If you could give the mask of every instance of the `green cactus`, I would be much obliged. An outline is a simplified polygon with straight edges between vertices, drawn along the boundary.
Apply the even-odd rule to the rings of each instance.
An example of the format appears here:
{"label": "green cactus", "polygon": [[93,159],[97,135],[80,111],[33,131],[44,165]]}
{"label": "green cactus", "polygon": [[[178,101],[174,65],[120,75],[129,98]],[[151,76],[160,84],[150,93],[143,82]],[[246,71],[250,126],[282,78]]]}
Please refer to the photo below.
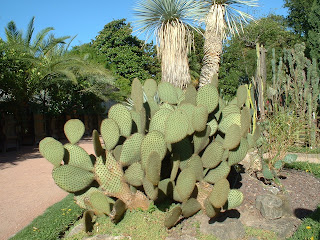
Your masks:
{"label": "green cactus", "polygon": [[108,113],[108,117],[116,122],[118,126],[120,131],[120,135],[125,137],[129,137],[131,133],[132,127],[132,119],[130,111],[124,106],[120,104],[114,104],[110,109]]}
{"label": "green cactus", "polygon": [[209,199],[210,203],[216,208],[220,208],[224,206],[228,199],[228,195],[230,190],[230,185],[228,180],[224,178],[222,178],[214,184],[212,191],[208,199]]}
{"label": "green cactus", "polygon": [[165,221],[165,226],[169,228],[175,225],[181,216],[190,217],[201,209],[210,217],[216,216],[222,207],[230,208],[238,206],[241,202],[241,193],[230,189],[230,185],[227,179],[230,171],[230,167],[243,159],[249,147],[254,145],[260,134],[259,127],[252,134],[250,109],[243,106],[247,98],[242,87],[238,90],[238,96],[227,106],[219,96],[216,86],[209,84],[197,90],[190,84],[184,92],[168,83],[161,83],[157,86],[154,80],[146,80],[143,87],[138,79],[133,80],[131,96],[133,104],[131,108],[122,104],[116,104],[109,109],[108,117],[102,121],[100,130],[104,145],[101,145],[99,131],[93,131],[93,142],[95,155],[89,155],[80,147],[76,144],[82,136],[84,126],[76,120],[71,120],[65,124],[66,133],[70,142],[64,146],[52,138],[46,138],[40,142],[40,151],[55,167],[52,174],[56,184],[66,191],[75,193],[75,200],[83,208],[91,210],[85,214],[88,222],[94,221],[94,215],[106,214],[115,222],[120,221],[127,209],[137,209],[148,210],[151,200],[156,203],[167,198],[183,204],[175,207],[169,211]]}
{"label": "green cactus", "polygon": [[208,145],[201,158],[203,165],[204,168],[213,168],[217,166],[222,160],[222,158],[224,151],[222,143],[218,142],[219,141],[214,141]]}
{"label": "green cactus", "polygon": [[52,176],[55,182],[58,186],[66,191],[71,192],[76,192],[82,190],[90,185],[94,179],[94,175],[93,173],[78,167],[73,166],[69,165],[63,165],[53,169]]}
{"label": "green cactus", "polygon": [[76,144],[82,137],[85,131],[85,127],[83,123],[80,120],[76,119],[71,119],[65,124],[64,128],[64,132],[67,138],[71,144]]}
{"label": "green cactus", "polygon": [[218,105],[219,101],[219,96],[217,88],[209,84],[207,84],[199,89],[197,94],[196,101],[197,105],[201,105],[200,104],[207,107],[208,113],[210,113],[214,111]]}
{"label": "green cactus", "polygon": [[182,203],[181,207],[182,211],[182,215],[187,218],[193,215],[199,211],[200,209],[201,211],[201,206],[199,202],[195,198],[191,198],[186,201],[187,202]]}
{"label": "green cactus", "polygon": [[69,165],[70,165],[84,169],[89,171],[93,170],[93,165],[90,157],[86,151],[80,147],[76,145],[71,144],[67,143],[69,144],[65,144],[64,148],[66,149],[65,154],[64,161]]}
{"label": "green cactus", "polygon": [[118,142],[119,141],[120,133],[119,127],[117,123],[112,119],[104,119],[101,124],[101,128],[100,129],[102,137],[104,141],[105,148],[108,150],[110,150],[114,148]]}
{"label": "green cactus", "polygon": [[124,176],[126,181],[127,182],[131,185],[137,187],[142,185],[143,180],[145,176],[145,174],[140,163],[138,162],[136,163],[131,164],[125,172]]}
{"label": "green cactus", "polygon": [[226,206],[226,209],[233,209],[241,205],[243,201],[244,197],[242,192],[236,189],[232,189],[229,191],[228,198]]}
{"label": "green cactus", "polygon": [[180,206],[177,206],[175,207],[169,211],[165,219],[164,223],[165,227],[170,228],[174,226],[177,222],[178,221],[180,216],[182,212],[182,210]]}
{"label": "green cactus", "polygon": [[213,184],[217,183],[220,179],[226,178],[229,174],[231,169],[227,162],[226,161],[222,161],[219,165],[219,166],[215,168],[210,170],[204,178],[205,181],[209,183]]}
{"label": "green cactus", "polygon": [[58,141],[51,137],[47,137],[40,141],[39,146],[39,150],[43,157],[47,159],[50,162],[56,167],[60,166],[61,163],[64,157],[65,151],[63,145]]}

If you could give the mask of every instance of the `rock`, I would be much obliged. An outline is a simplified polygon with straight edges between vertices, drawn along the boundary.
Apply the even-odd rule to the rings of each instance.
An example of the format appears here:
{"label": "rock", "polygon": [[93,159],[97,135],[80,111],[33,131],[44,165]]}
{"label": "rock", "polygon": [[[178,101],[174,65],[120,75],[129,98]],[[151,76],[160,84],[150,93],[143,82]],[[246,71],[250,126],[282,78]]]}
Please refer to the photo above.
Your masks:
{"label": "rock", "polygon": [[276,187],[269,185],[264,185],[263,188],[268,191],[274,195],[277,195],[280,191],[281,190]]}
{"label": "rock", "polygon": [[261,195],[256,198],[256,208],[259,209],[263,217],[270,220],[277,219],[281,218],[283,215],[283,203],[282,199],[274,195],[268,194],[264,195]]}
{"label": "rock", "polygon": [[257,151],[251,151],[253,152],[248,152],[244,159],[239,163],[242,164],[246,170],[246,172],[258,172],[262,170],[262,160]]}
{"label": "rock", "polygon": [[85,224],[81,223],[79,224],[72,228],[72,229],[66,236],[67,238],[72,237],[72,236],[77,234],[82,231],[84,231],[84,225]]}
{"label": "rock", "polygon": [[204,234],[208,234],[213,235],[219,239],[222,240],[227,240],[225,239],[231,240],[242,239],[245,235],[245,230],[243,225],[240,221],[239,219],[232,218],[228,218],[221,222],[213,222],[215,223],[211,224],[210,225],[208,221],[202,221],[200,225],[200,232]]}
{"label": "rock", "polygon": [[183,235],[179,237],[166,237],[165,240],[198,240],[194,237],[192,237],[188,235]]}
{"label": "rock", "polygon": [[106,235],[98,234],[100,235],[96,235],[91,237],[86,237],[82,239],[85,240],[116,240],[127,239],[131,239],[131,237],[119,236],[114,236]]}

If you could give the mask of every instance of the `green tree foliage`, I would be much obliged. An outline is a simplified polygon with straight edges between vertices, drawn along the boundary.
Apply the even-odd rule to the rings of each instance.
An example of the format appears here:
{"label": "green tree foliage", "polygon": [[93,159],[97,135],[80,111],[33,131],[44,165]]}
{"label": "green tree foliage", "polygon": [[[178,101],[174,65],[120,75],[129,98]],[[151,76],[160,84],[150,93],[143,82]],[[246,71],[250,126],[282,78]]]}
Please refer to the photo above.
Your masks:
{"label": "green tree foliage", "polygon": [[[84,59],[68,52],[68,45],[64,41],[70,37],[56,38],[50,33],[54,28],[46,28],[40,31],[35,37],[33,36],[34,28],[33,29],[34,18],[32,18],[27,29],[26,34],[18,30],[14,22],[10,22],[5,29],[6,35],[6,41],[0,41],[0,98],[1,110],[18,114],[21,109],[32,109],[33,112],[54,113],[60,113],[68,109],[72,106],[90,106],[89,102],[93,99],[107,97],[109,92],[93,91],[98,88],[109,86],[112,81],[111,75],[104,67],[94,66]],[[85,95],[85,99],[80,98]]]}
{"label": "green tree foliage", "polygon": [[204,55],[203,49],[204,45],[204,39],[203,35],[204,31],[203,29],[199,29],[199,31],[193,30],[194,42],[194,43],[188,56],[189,60],[189,66],[190,70],[191,80],[194,85],[198,85],[202,64],[202,62]]}
{"label": "green tree foliage", "polygon": [[308,16],[308,24],[309,28],[307,32],[307,46],[309,49],[310,53],[309,53],[311,58],[320,59],[320,1],[318,0],[314,0],[311,9],[310,13]]}
{"label": "green tree foliage", "polygon": [[[263,18],[251,23],[244,28],[244,33],[233,37],[225,44],[223,52],[219,78],[220,78],[219,85],[222,92],[223,90],[223,95],[228,99],[235,95],[237,88],[239,84],[248,83],[251,81],[252,76],[255,76],[256,66],[256,50],[255,48],[257,43],[263,44],[267,51],[266,55],[267,71],[267,81],[271,81],[272,77],[272,69],[271,65],[272,53],[272,48],[275,48],[277,53],[279,53],[284,48],[289,48],[295,44],[298,40],[298,37],[289,31],[284,20],[281,16],[270,15],[269,17]],[[275,54],[279,56],[280,54]]]}
{"label": "green tree foliage", "polygon": [[285,0],[285,5],[283,6],[288,8],[288,15],[287,20],[289,25],[294,31],[295,32],[302,36],[306,36],[308,30],[310,26],[308,20],[308,16],[311,11],[312,6],[313,4],[313,0]]}
{"label": "green tree foliage", "polygon": [[91,45],[99,54],[103,56],[107,68],[117,75],[116,84],[119,88],[129,94],[131,82],[134,78],[138,78],[143,81],[149,78],[158,78],[159,67],[157,59],[153,57],[155,54],[153,44],[147,44],[132,35],[132,29],[130,23],[126,23],[126,19],[118,19],[120,20],[115,20],[105,25],[103,30],[99,32],[99,35],[93,40]]}

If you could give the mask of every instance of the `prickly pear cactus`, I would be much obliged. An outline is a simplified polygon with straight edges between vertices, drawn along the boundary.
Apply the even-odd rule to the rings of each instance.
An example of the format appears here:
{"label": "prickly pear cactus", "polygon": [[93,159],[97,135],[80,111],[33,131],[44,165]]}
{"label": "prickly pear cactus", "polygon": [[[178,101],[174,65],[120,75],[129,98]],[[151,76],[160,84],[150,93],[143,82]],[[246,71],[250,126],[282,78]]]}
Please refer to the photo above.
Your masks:
{"label": "prickly pear cactus", "polygon": [[115,104],[109,111],[109,117],[102,122],[100,131],[102,142],[96,129],[93,133],[93,140],[95,155],[90,155],[77,145],[84,132],[84,126],[82,122],[74,119],[68,121],[65,125],[65,135],[70,142],[64,145],[52,138],[45,138],[40,143],[40,151],[43,156],[54,165],[52,176],[58,186],[68,192],[74,193],[77,204],[98,216],[105,213],[115,222],[120,220],[126,209],[139,209],[147,210],[151,202],[168,198],[176,202],[176,206],[168,212],[164,225],[169,228],[175,225],[180,218],[192,216],[200,210],[212,218],[223,209],[230,209],[239,206],[244,198],[241,192],[230,188],[230,184],[227,178],[233,165],[239,163],[256,140],[257,135],[249,131],[252,127],[250,109],[245,106],[247,95],[244,85],[240,87],[236,98],[227,105],[219,96],[215,85],[206,85],[197,91],[191,84],[184,92],[168,83],[157,84],[154,80],[148,79],[143,86],[136,78],[133,82],[131,95],[133,106],[129,107],[122,104]]}

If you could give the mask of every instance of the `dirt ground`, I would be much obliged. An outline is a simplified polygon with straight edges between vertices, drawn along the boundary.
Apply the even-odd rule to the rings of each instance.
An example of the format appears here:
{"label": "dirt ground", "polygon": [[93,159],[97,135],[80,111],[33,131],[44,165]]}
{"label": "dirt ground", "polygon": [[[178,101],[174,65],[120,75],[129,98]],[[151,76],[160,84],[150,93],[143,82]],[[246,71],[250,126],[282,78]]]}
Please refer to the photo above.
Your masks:
{"label": "dirt ground", "polygon": [[[13,151],[5,153],[0,153],[0,240],[5,240],[29,224],[35,218],[43,213],[47,208],[65,197],[68,194],[56,186],[51,176],[53,166],[40,155],[38,148],[32,147],[24,147],[18,151]],[[298,172],[289,170],[291,171],[285,173],[286,177],[283,181],[291,200],[290,203],[296,217],[300,219],[308,213],[312,212],[320,201],[320,182],[318,179],[310,178],[310,174]],[[243,217],[255,215],[257,211],[253,208],[255,197],[260,194],[265,190],[260,181],[257,181],[247,175],[242,175],[242,183],[240,189],[246,197],[245,202],[251,206],[242,205],[239,210]],[[310,156],[304,155],[299,155],[298,161],[308,161],[320,163],[320,155],[315,155]],[[92,141],[87,139],[80,142],[80,146],[84,148],[90,155],[93,151]],[[247,219],[244,221],[249,221],[253,219]],[[254,212],[249,213],[248,209]]]}
{"label": "dirt ground", "polygon": [[[0,236],[0,240],[5,240],[25,227],[35,218],[43,213],[48,207],[61,200],[68,194],[56,186],[51,176],[53,165],[43,158],[40,154],[38,148],[34,147],[24,147],[17,151],[10,151],[6,153],[0,153]],[[91,141],[87,140],[82,140],[80,144],[89,154],[94,152]]]}

